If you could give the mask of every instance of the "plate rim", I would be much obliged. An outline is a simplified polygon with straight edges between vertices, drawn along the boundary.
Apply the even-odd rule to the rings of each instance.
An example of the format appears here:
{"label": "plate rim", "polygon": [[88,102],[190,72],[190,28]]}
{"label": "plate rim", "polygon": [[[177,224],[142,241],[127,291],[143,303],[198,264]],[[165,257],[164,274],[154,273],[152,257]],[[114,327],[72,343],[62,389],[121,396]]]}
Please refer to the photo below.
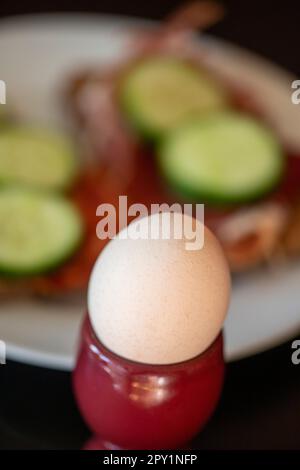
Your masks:
{"label": "plate rim", "polygon": [[[28,28],[33,22],[38,25],[46,22],[49,24],[57,24],[57,20],[62,26],[67,24],[73,27],[81,25],[85,27],[92,22],[96,26],[104,22],[107,26],[125,30],[130,26],[139,27],[155,27],[160,22],[147,19],[116,15],[97,13],[66,13],[54,13],[38,13],[19,15],[15,15],[1,18],[0,23],[0,36],[6,32],[11,30],[12,25],[17,28],[23,27]],[[72,371],[75,361],[75,355],[65,354],[59,353],[55,354],[16,344],[12,342],[6,342],[7,359],[37,366],[60,370]],[[235,53],[243,54],[248,61],[250,59],[287,80],[291,81],[295,78],[294,74],[283,67],[273,62],[264,56],[223,39],[208,35],[203,35],[202,37],[205,43],[214,47],[219,46]],[[250,356],[256,355],[275,347],[285,342],[293,336],[296,332],[293,326],[282,334],[273,335],[268,340],[264,340],[257,344],[244,348],[243,352],[227,355],[228,362],[244,359]]]}

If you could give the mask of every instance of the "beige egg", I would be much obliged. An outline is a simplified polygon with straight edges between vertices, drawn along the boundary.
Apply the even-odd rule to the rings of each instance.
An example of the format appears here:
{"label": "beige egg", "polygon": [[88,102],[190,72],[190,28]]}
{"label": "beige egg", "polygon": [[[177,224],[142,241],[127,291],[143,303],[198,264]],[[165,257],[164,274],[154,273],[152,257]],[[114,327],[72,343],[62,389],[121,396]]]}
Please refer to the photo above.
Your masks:
{"label": "beige egg", "polygon": [[[108,244],[99,257],[94,267],[90,280],[88,292],[88,309],[93,328],[98,338],[108,349],[125,358],[146,364],[169,364],[181,362],[195,357],[207,349],[220,332],[227,312],[230,295],[230,273],[221,246],[213,234],[200,222],[187,215],[176,214],[176,224],[181,223],[184,229],[186,223],[190,221],[201,239],[201,230],[204,235],[204,243],[201,249],[191,249],[189,235],[184,235],[180,238],[171,231],[169,239],[162,239],[161,232],[170,218],[164,219],[162,214],[156,214],[133,222]],[[160,228],[160,235],[158,239],[149,238],[149,225],[153,235]],[[172,214],[171,228],[175,226]],[[143,233],[144,239],[138,237]]]}

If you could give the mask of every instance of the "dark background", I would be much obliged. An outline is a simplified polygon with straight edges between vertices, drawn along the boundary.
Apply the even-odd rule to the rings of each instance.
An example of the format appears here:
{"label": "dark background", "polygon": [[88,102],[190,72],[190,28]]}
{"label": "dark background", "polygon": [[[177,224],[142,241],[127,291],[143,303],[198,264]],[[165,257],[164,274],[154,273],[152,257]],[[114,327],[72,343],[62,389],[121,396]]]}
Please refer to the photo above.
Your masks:
{"label": "dark background", "polygon": [[[228,366],[224,391],[219,407],[210,423],[194,442],[194,447],[206,449],[300,449],[300,367],[291,364],[291,341],[278,348]],[[80,448],[88,435],[88,431],[81,420],[72,396],[70,374],[10,362],[5,366],[0,366],[0,449],[59,449]],[[292,0],[277,2],[269,0],[230,0],[222,2],[227,6],[226,20],[209,30],[214,34],[257,52],[273,60],[295,73],[300,79],[300,2]],[[0,16],[24,13],[54,11],[81,11],[113,13],[160,19],[181,2],[169,0],[152,0],[148,2],[139,0],[85,0],[74,2],[47,0],[43,2],[34,0],[25,2],[0,2]]]}
{"label": "dark background", "polygon": [[[296,73],[300,72],[300,0],[220,0],[226,6],[227,14],[224,21],[211,29],[212,33],[254,50],[282,64]],[[36,12],[43,12],[72,11],[109,13],[157,19],[161,19],[185,1],[179,0],[81,0],[74,1],[60,0],[30,0],[24,1],[0,0],[0,16]]]}

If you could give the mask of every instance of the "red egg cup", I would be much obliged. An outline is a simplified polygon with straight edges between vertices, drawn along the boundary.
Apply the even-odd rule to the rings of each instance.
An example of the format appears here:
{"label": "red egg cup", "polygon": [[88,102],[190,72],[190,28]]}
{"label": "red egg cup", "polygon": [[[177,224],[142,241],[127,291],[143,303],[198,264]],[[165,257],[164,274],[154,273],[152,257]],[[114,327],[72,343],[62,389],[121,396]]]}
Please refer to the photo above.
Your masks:
{"label": "red egg cup", "polygon": [[73,376],[74,391],[83,417],[95,435],[85,449],[162,449],[183,448],[205,424],[215,409],[221,392],[224,375],[223,342],[221,333],[207,350],[191,360],[171,365],[148,365],[127,360],[109,351],[97,338],[87,315],[83,326],[81,343],[76,366]]}

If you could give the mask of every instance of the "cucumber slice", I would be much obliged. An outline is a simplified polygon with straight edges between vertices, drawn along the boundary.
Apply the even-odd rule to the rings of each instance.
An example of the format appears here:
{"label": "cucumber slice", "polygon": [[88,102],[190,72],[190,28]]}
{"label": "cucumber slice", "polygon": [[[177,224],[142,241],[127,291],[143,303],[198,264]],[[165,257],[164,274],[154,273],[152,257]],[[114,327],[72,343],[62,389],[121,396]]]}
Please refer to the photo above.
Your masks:
{"label": "cucumber slice", "polygon": [[268,192],[275,186],[283,172],[284,160],[280,145],[270,130],[266,128],[252,118],[233,112],[213,113],[205,118],[197,119],[170,133],[159,149],[159,163],[163,172],[168,180],[184,194],[200,202],[230,203],[242,203],[256,199]]}
{"label": "cucumber slice", "polygon": [[75,207],[68,200],[61,196],[47,192],[25,189],[5,188],[0,191],[0,272],[5,275],[21,276],[35,274],[47,271],[57,266],[73,254],[79,244],[82,237],[83,229],[81,219]]}
{"label": "cucumber slice", "polygon": [[120,93],[121,103],[125,112],[135,128],[141,132],[144,136],[150,138],[157,137],[167,131],[176,127],[181,122],[192,115],[214,110],[224,107],[226,100],[223,88],[204,72],[195,66],[181,59],[169,57],[152,57],[138,62],[126,75],[121,82]]}
{"label": "cucumber slice", "polygon": [[56,132],[47,130],[19,127],[21,128],[5,128],[0,133],[0,182],[10,184],[19,184],[52,190],[61,190],[67,188],[72,182],[76,174],[78,165],[76,159],[73,146],[68,137]]}

